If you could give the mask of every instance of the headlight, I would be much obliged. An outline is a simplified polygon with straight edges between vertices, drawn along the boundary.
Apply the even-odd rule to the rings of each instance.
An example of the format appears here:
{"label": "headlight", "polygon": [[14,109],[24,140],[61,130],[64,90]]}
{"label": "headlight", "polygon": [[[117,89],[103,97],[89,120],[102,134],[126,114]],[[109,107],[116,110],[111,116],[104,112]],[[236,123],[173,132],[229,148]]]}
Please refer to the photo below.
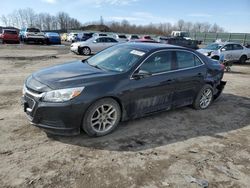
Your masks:
{"label": "headlight", "polygon": [[72,88],[56,90],[50,91],[45,93],[43,97],[43,101],[50,102],[63,102],[68,101],[80,95],[84,88],[85,87],[79,87],[77,88]]}

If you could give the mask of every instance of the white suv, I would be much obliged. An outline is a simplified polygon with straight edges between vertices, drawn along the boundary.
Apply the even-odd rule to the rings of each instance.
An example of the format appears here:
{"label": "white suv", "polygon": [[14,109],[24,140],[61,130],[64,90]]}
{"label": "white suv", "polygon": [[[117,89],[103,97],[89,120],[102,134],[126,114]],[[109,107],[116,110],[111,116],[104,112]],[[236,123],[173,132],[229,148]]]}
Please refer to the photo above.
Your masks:
{"label": "white suv", "polygon": [[24,28],[22,29],[21,29],[19,34],[21,41],[25,42],[26,43],[31,41],[34,42],[38,42],[45,43],[45,35],[44,33],[39,30],[41,29],[35,28]]}

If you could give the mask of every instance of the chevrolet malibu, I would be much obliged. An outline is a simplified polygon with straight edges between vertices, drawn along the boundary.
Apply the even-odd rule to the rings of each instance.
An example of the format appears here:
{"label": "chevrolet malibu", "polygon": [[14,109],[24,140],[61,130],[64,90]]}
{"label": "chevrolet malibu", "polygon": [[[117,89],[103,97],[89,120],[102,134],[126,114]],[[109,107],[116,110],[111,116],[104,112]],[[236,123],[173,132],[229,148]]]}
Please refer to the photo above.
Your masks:
{"label": "chevrolet malibu", "polygon": [[221,93],[226,83],[222,81],[224,67],[217,62],[195,51],[180,47],[162,44],[152,43],[124,43],[106,49],[93,56],[88,59],[59,65],[41,70],[32,74],[26,79],[23,90],[23,106],[28,118],[32,124],[43,129],[48,133],[64,135],[74,135],[80,133],[80,130],[84,130],[89,136],[102,136],[107,134],[114,130],[121,121],[144,116],[174,108],[191,105],[196,109],[205,109],[209,107],[213,100],[217,98]]}

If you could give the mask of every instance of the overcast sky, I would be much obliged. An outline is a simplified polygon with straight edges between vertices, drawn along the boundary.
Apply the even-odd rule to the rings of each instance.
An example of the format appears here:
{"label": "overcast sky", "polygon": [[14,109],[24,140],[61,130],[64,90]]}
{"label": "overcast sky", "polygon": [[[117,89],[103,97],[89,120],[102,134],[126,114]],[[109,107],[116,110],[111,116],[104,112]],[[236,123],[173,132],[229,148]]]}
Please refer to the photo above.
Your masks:
{"label": "overcast sky", "polygon": [[132,23],[139,24],[143,24],[166,22],[175,23],[177,20],[182,19],[186,21],[199,22],[208,22],[212,24],[215,22],[229,32],[246,32],[250,33],[250,0],[15,0],[7,1],[3,0],[0,4],[0,15],[4,14],[8,14],[19,8],[30,8],[34,9],[36,13],[47,12],[55,15],[57,12],[62,11],[67,12],[72,17],[77,19],[82,23],[99,20],[101,15],[105,21],[120,21],[125,19]]}

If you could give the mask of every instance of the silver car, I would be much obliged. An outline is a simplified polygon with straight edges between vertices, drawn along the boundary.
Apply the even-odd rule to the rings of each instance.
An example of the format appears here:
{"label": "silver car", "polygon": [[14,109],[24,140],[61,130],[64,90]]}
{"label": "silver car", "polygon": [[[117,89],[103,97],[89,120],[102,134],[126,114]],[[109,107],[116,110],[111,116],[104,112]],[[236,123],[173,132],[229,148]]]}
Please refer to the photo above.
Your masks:
{"label": "silver car", "polygon": [[84,55],[88,56],[86,55],[94,54],[98,52],[103,50],[104,49],[112,46],[118,44],[118,41],[113,38],[109,37],[93,37],[85,41],[80,42],[76,42],[72,44],[71,45],[71,51],[77,54]]}
{"label": "silver car", "polygon": [[205,47],[198,50],[196,50],[203,54],[210,57],[210,58],[218,60],[222,58],[227,61],[238,61],[241,63],[245,63],[250,57],[250,49],[247,48],[238,43],[230,42],[222,42],[218,43],[214,43],[210,44]]}

